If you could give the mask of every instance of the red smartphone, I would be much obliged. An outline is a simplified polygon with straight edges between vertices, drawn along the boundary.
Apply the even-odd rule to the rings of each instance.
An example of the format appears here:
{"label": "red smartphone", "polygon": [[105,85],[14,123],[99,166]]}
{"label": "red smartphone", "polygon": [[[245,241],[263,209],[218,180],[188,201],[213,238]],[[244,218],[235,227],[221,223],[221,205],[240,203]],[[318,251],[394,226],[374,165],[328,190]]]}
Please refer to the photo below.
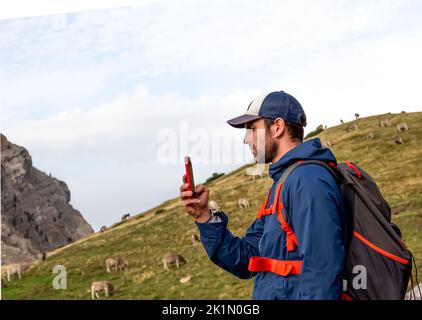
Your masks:
{"label": "red smartphone", "polygon": [[191,160],[189,156],[185,156],[184,160],[185,162],[186,177],[190,192],[191,191],[193,191],[195,197],[195,187],[193,173],[192,164]]}

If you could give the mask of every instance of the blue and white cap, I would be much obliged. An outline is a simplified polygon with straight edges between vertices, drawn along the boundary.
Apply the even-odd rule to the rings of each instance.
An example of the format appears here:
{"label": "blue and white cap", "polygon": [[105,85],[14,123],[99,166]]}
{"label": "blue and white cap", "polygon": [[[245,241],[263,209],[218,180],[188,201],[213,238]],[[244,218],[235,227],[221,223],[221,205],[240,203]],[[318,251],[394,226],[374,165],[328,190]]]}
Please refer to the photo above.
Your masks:
{"label": "blue and white cap", "polygon": [[227,121],[232,126],[236,128],[244,128],[246,123],[262,118],[268,118],[272,119],[281,118],[294,125],[305,127],[306,125],[306,115],[300,103],[292,96],[282,91],[277,91],[275,92],[267,93],[260,96],[253,100],[249,105],[244,115],[242,115]]}

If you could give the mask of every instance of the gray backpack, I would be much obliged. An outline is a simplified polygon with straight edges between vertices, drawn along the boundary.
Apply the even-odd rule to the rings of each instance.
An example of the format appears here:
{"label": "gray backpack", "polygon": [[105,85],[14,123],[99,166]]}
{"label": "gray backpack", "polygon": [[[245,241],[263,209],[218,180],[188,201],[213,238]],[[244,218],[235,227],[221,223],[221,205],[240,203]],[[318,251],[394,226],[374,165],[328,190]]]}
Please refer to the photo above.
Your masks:
{"label": "gray backpack", "polygon": [[315,160],[299,160],[288,168],[283,175],[284,182],[293,170],[301,165],[316,164],[325,167],[335,178],[342,192],[346,215],[346,228],[348,232],[346,259],[343,274],[343,289],[342,300],[397,300],[404,299],[411,274],[413,256],[402,240],[400,229],[391,222],[391,209],[381,193],[374,180],[365,172],[351,162],[341,163],[337,165]]}

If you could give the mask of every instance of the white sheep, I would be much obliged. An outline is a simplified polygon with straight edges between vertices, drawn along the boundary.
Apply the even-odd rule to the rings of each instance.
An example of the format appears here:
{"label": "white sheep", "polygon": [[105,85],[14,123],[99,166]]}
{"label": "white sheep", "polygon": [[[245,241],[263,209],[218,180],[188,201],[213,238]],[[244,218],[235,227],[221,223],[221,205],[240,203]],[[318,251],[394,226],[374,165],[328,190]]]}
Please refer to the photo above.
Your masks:
{"label": "white sheep", "polygon": [[397,124],[396,128],[398,132],[407,131],[409,130],[407,124],[404,122],[400,122],[402,123]]}
{"label": "white sheep", "polygon": [[110,296],[108,295],[114,293],[114,288],[110,281],[96,281],[92,283],[91,288],[91,293],[92,299],[95,299],[95,295],[98,299],[99,297],[98,291],[99,292],[104,291],[106,297]]}
{"label": "white sheep", "polygon": [[248,208],[249,206],[249,201],[245,198],[242,198],[238,199],[238,202],[239,208]]}
{"label": "white sheep", "polygon": [[15,274],[17,274],[18,278],[21,279],[22,268],[21,264],[14,264],[7,266],[7,278],[10,283],[11,279],[11,276]]}
{"label": "white sheep", "polygon": [[119,268],[119,270],[123,270],[127,269],[128,265],[128,262],[121,257],[116,257],[118,258],[108,258],[105,260],[106,270],[110,274],[113,268],[116,272]]}
{"label": "white sheep", "polygon": [[264,174],[265,170],[265,165],[261,165],[257,164],[256,166],[252,167],[246,169],[246,175],[251,176],[252,176],[254,181],[255,177],[255,176],[259,176],[261,179]]}

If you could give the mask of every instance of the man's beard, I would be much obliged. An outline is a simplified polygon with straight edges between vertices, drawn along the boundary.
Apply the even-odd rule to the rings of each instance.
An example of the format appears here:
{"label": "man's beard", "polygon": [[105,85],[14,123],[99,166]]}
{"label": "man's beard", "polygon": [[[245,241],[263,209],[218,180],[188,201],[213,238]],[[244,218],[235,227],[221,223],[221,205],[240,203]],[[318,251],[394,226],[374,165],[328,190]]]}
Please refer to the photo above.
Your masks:
{"label": "man's beard", "polygon": [[257,154],[255,158],[256,163],[270,163],[274,159],[277,154],[278,148],[278,144],[272,139],[268,136],[266,134],[265,139],[265,154],[261,153],[258,147]]}

